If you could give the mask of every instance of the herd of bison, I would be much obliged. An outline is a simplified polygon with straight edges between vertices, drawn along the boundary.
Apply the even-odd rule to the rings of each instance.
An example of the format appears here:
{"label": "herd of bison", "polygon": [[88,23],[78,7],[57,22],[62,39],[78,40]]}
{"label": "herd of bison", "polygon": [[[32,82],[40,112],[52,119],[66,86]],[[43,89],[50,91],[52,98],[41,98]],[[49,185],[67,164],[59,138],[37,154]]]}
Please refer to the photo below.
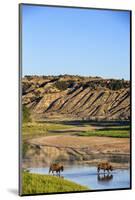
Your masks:
{"label": "herd of bison", "polygon": [[[109,174],[113,169],[112,165],[108,162],[100,162],[97,166],[97,171],[99,175],[100,170],[103,170],[105,174],[106,170],[108,173]],[[64,171],[64,166],[59,163],[53,163],[52,165],[51,163],[49,170],[49,175],[52,171],[53,176],[55,171],[57,173],[55,174],[60,176],[60,172],[63,171]]]}

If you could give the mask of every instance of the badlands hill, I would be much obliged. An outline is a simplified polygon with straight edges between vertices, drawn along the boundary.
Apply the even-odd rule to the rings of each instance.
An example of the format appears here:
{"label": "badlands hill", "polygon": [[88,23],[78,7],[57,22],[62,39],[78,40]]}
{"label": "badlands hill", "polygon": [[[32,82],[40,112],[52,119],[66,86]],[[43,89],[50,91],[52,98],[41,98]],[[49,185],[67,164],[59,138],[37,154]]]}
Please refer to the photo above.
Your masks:
{"label": "badlands hill", "polygon": [[61,75],[59,76],[26,76],[22,78],[22,104],[29,108],[33,118],[38,119],[50,118],[51,119],[77,119],[98,120],[102,119],[107,120],[126,120],[130,119],[130,81],[111,79],[104,79],[100,77],[86,77],[67,75]]}

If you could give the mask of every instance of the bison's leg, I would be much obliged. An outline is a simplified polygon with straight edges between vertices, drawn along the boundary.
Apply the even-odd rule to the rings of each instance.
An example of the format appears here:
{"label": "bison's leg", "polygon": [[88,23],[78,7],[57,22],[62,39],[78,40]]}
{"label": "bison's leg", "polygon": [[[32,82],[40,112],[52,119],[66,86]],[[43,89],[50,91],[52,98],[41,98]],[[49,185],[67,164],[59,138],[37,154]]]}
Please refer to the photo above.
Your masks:
{"label": "bison's leg", "polygon": [[49,169],[49,175],[51,171],[51,166]]}
{"label": "bison's leg", "polygon": [[100,167],[98,167],[97,170],[98,174],[100,171]]}
{"label": "bison's leg", "polygon": [[59,174],[59,171],[56,172],[58,177]]}
{"label": "bison's leg", "polygon": [[60,171],[56,170],[56,175],[59,176],[59,172]]}

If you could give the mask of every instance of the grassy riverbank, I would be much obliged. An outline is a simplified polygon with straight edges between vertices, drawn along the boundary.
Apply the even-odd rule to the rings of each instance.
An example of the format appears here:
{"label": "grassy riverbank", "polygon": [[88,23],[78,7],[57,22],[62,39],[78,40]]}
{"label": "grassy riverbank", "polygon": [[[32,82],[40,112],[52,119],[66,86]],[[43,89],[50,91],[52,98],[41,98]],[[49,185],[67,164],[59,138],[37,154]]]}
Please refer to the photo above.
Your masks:
{"label": "grassy riverbank", "polygon": [[27,139],[41,136],[46,136],[55,135],[57,134],[52,132],[54,131],[58,131],[62,129],[63,130],[67,130],[73,126],[69,125],[65,125],[60,123],[54,123],[56,122],[51,123],[37,122],[30,122],[26,123],[23,123],[22,128],[22,133],[23,139]]}
{"label": "grassy riverbank", "polygon": [[27,123],[23,123],[22,129],[22,133],[23,139],[29,139],[42,136],[61,135],[69,135],[88,136],[99,136],[125,138],[129,138],[130,136],[130,126],[128,125],[117,125],[109,126],[104,125],[99,129],[99,124],[97,121],[97,125],[95,124],[94,126],[89,123],[85,124],[81,124],[81,121],[79,125],[77,124],[73,125],[72,123],[70,124],[64,124],[61,122],[58,123],[54,122],[48,123],[50,122],[29,122]]}
{"label": "grassy riverbank", "polygon": [[83,136],[92,136],[107,137],[122,138],[129,138],[130,136],[130,127],[128,126],[118,126],[120,127],[115,127],[105,128],[97,130],[88,131],[80,133],[79,133],[76,135]]}
{"label": "grassy riverbank", "polygon": [[88,188],[80,185],[70,181],[62,179],[63,178],[52,176],[46,175],[32,174],[27,172],[23,172],[22,183],[22,194],[24,195],[31,194],[48,193],[66,192],[79,191],[85,191],[90,189]]}

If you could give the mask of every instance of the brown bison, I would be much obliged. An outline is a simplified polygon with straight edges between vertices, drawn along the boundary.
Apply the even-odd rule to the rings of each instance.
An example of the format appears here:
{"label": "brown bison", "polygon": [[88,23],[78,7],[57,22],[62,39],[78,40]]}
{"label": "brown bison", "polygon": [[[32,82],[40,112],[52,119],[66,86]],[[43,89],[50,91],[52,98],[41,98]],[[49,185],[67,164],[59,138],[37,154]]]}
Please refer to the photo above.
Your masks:
{"label": "brown bison", "polygon": [[52,172],[53,176],[55,171],[57,175],[58,174],[60,177],[60,172],[63,171],[64,171],[64,169],[63,165],[55,163],[53,164],[51,164],[49,169],[49,173]]}
{"label": "brown bison", "polygon": [[98,164],[97,168],[98,174],[102,168],[103,171],[104,169],[104,174],[106,170],[108,173],[110,173],[108,172],[113,170],[112,165],[108,162],[102,162]]}

